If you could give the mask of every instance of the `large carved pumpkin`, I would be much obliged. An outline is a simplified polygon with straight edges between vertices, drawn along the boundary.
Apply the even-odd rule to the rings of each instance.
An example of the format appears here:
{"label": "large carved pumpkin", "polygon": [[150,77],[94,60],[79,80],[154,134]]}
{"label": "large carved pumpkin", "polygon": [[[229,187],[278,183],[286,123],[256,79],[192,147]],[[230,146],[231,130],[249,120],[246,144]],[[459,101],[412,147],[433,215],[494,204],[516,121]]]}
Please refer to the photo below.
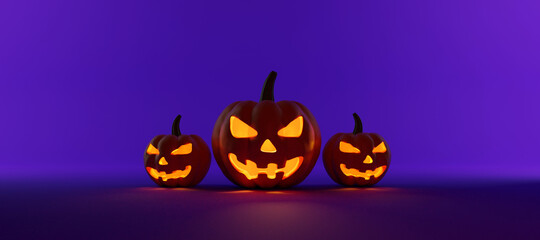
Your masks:
{"label": "large carved pumpkin", "polygon": [[387,144],[380,135],[373,133],[362,133],[362,124],[358,115],[354,112],[353,116],[355,120],[355,128],[353,133],[339,133],[330,138],[326,144],[323,151],[323,158],[324,166],[328,174],[336,182],[348,186],[368,186],[373,185],[380,181],[387,172],[390,162],[390,152]]}
{"label": "large carved pumpkin", "polygon": [[145,151],[144,158],[145,168],[150,177],[156,184],[166,187],[189,187],[198,184],[205,176],[209,170],[211,158],[210,150],[204,141],[198,135],[182,135],[179,128],[179,124],[181,116],[179,114],[173,122],[172,131],[172,135],[159,135],[153,138]]}
{"label": "large carved pumpkin", "polygon": [[266,80],[259,102],[249,101],[240,101],[232,103],[222,112],[215,124],[212,137],[212,146],[215,159],[226,177],[235,184],[249,188],[255,188],[290,187],[303,181],[311,171],[314,166],[319,155],[321,142],[319,128],[314,117],[306,107],[296,101],[285,101],[275,102],[273,90],[277,73],[272,71]]}

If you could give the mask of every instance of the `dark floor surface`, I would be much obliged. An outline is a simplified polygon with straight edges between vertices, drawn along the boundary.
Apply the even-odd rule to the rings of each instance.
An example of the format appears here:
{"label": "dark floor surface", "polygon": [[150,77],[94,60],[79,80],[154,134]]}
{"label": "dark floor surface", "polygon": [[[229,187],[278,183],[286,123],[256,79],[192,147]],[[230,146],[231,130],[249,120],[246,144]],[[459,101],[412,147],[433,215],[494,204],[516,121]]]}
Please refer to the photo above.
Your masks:
{"label": "dark floor surface", "polygon": [[201,239],[421,239],[540,239],[540,180],[485,180],[479,181],[411,181],[403,183],[385,183],[373,188],[343,188],[334,184],[323,185],[303,184],[290,190],[268,191],[240,189],[228,183],[221,185],[201,185],[194,189],[163,189],[150,184],[124,184],[120,186],[106,182],[95,183],[71,181],[20,182],[3,180],[0,184],[1,197],[0,212],[0,239]]}

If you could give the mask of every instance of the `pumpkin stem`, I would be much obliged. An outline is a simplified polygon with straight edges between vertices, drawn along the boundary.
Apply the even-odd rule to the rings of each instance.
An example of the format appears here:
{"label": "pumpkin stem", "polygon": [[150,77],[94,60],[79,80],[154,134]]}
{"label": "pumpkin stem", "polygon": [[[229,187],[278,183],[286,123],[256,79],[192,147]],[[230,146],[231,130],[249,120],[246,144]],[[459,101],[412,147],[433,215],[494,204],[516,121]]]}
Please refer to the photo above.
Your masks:
{"label": "pumpkin stem", "polygon": [[357,113],[353,113],[353,117],[355,121],[355,127],[353,131],[353,135],[354,134],[362,133],[363,129],[362,123],[360,118]]}
{"label": "pumpkin stem", "polygon": [[273,101],[274,101],[274,86],[275,80],[277,76],[277,73],[273,71],[271,71],[271,72],[266,79],[261,95],[260,101],[268,100]]}
{"label": "pumpkin stem", "polygon": [[179,115],[174,119],[172,127],[172,135],[179,136],[181,135],[179,124],[180,123],[181,115]]}

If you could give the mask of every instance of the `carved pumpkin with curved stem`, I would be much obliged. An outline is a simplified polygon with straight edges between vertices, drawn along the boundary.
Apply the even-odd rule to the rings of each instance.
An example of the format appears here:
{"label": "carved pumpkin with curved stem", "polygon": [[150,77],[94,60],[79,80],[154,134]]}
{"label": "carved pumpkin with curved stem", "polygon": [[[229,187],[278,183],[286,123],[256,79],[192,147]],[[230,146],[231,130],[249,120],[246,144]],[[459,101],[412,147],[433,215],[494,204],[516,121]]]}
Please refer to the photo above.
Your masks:
{"label": "carved pumpkin with curved stem", "polygon": [[390,162],[390,153],[387,143],[380,135],[373,133],[362,133],[362,124],[358,115],[354,112],[353,116],[355,120],[355,128],[353,133],[339,133],[330,138],[326,144],[323,151],[323,158],[324,166],[328,174],[336,182],[348,186],[368,186],[373,185],[380,181],[387,172]]}
{"label": "carved pumpkin with curved stem", "polygon": [[198,184],[205,176],[209,169],[211,156],[209,148],[203,140],[198,135],[182,135],[180,131],[179,124],[181,117],[179,114],[173,122],[172,131],[172,135],[159,135],[153,138],[147,147],[144,156],[145,168],[150,177],[156,184],[166,187],[189,187]]}
{"label": "carved pumpkin with curved stem", "polygon": [[216,122],[212,136],[212,146],[215,158],[220,168],[227,178],[237,185],[250,188],[256,188],[289,187],[297,184],[304,180],[311,171],[319,155],[321,142],[319,128],[313,116],[307,108],[298,102],[290,101],[275,102],[273,91],[277,73],[272,71],[266,80],[259,102],[249,101],[240,101],[232,103],[223,111]]}

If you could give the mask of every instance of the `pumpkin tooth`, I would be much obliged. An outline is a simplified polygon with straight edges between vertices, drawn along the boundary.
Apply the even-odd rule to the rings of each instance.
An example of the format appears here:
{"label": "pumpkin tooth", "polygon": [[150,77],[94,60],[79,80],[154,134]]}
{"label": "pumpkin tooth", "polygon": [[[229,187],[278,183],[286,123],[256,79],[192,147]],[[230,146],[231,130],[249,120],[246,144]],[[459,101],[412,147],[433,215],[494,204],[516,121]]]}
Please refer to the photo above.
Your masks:
{"label": "pumpkin tooth", "polygon": [[277,164],[273,163],[271,163],[267,165],[266,172],[268,178],[271,179],[275,179],[276,177],[276,172],[278,171],[277,166]]}
{"label": "pumpkin tooth", "polygon": [[258,172],[257,164],[249,160],[246,160],[246,165],[245,165],[248,173],[253,178],[257,178],[259,170]]}

